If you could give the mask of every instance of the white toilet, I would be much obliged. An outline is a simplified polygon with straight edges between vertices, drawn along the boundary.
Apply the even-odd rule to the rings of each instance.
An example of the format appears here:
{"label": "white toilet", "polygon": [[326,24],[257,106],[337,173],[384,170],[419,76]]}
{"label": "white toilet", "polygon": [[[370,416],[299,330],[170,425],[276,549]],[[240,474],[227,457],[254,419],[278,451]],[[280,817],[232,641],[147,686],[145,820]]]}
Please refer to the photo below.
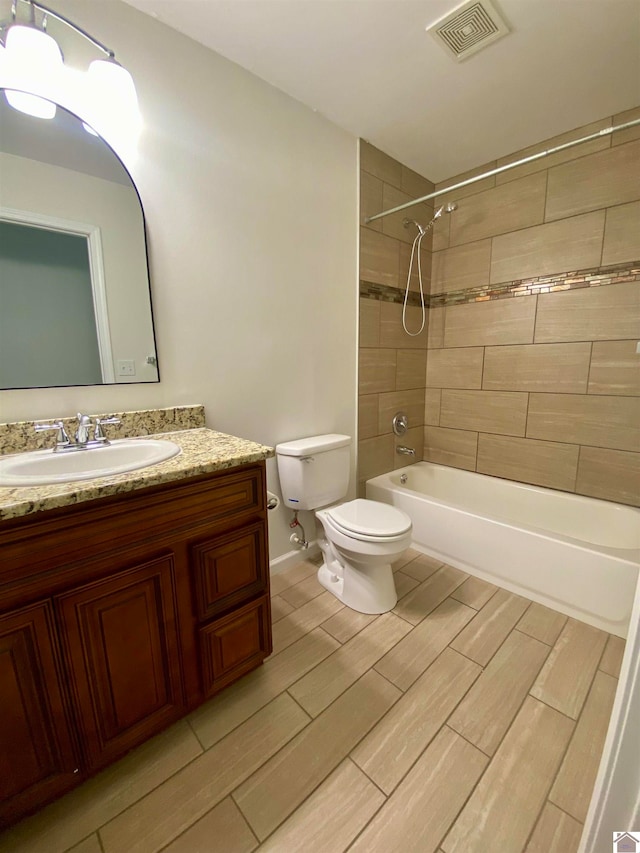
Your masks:
{"label": "white toilet", "polygon": [[338,504],[348,490],[351,437],[338,434],[328,434],[282,443],[275,447],[283,500],[293,510],[316,510],[316,517],[322,525],[324,535],[319,535],[318,541],[325,560],[317,573],[320,583],[347,606],[362,613],[373,614],[388,612],[396,605],[397,598],[391,565],[411,543],[412,523],[408,515],[395,507],[378,502],[360,499]]}

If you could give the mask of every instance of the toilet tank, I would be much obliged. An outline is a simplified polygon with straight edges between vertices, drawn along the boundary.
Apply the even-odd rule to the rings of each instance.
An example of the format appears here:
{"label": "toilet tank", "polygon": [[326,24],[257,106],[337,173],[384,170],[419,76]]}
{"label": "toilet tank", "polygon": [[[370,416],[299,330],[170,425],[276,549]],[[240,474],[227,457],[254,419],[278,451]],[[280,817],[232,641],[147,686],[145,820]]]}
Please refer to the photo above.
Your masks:
{"label": "toilet tank", "polygon": [[314,510],[338,501],[346,495],[349,481],[351,436],[336,434],[327,434],[282,443],[277,445],[275,449],[283,500],[289,508],[303,510]]}

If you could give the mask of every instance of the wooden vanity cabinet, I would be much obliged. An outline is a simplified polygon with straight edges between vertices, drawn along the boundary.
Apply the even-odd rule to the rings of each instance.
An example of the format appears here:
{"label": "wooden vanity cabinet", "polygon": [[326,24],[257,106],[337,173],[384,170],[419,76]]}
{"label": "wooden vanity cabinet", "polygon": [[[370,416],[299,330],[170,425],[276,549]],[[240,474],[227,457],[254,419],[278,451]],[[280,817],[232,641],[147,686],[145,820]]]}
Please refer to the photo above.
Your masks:
{"label": "wooden vanity cabinet", "polygon": [[9,824],[31,809],[33,805],[53,798],[73,785],[79,769],[78,751],[74,744],[64,696],[63,677],[58,656],[51,602],[45,601],[0,616],[0,826]]}
{"label": "wooden vanity cabinet", "polygon": [[261,663],[271,651],[271,632],[264,462],[243,467],[0,523],[0,827],[10,824],[131,750]]}

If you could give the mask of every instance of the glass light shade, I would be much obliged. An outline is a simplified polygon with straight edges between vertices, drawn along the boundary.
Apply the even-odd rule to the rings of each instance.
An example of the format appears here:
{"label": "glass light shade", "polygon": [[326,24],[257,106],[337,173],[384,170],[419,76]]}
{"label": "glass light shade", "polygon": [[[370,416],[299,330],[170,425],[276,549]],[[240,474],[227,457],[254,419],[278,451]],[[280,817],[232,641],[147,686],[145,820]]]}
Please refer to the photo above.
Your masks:
{"label": "glass light shade", "polygon": [[89,127],[96,131],[120,152],[134,144],[140,131],[141,119],[135,87],[130,73],[113,59],[102,59],[91,62],[87,74],[87,108],[85,115]]}
{"label": "glass light shade", "polygon": [[35,92],[49,91],[52,80],[63,67],[62,55],[59,47],[53,38],[35,27],[22,25],[13,25],[8,28],[3,60],[21,92],[9,88],[6,93],[7,100],[11,106],[20,111],[39,118],[54,118],[56,111],[56,104],[30,93]]}
{"label": "glass light shade", "polygon": [[110,59],[93,60],[89,66],[88,73],[89,85],[100,98],[101,102],[101,108],[105,108],[109,113],[123,112],[127,115],[132,115],[138,113],[138,104],[136,92],[132,77],[128,71],[114,60]]}
{"label": "glass light shade", "polygon": [[60,49],[56,41],[44,31],[32,26],[13,24],[7,29],[6,44],[7,56],[11,57],[13,61],[28,66],[34,65],[47,70],[61,66],[63,61]]}

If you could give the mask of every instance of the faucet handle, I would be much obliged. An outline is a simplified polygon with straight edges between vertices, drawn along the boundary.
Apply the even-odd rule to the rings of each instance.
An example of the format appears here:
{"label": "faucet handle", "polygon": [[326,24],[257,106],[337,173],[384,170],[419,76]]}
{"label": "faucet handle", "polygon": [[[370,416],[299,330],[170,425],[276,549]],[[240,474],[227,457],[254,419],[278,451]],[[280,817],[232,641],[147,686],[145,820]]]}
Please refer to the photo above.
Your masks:
{"label": "faucet handle", "polygon": [[94,440],[108,444],[109,442],[102,429],[102,425],[113,424],[120,424],[121,422],[119,418],[112,416],[105,418],[95,418],[94,436]]}
{"label": "faucet handle", "polygon": [[53,430],[57,430],[56,443],[55,448],[56,450],[60,448],[69,446],[71,442],[69,437],[65,429],[63,422],[61,421],[55,421],[49,424],[39,423],[34,423],[34,430],[37,432]]}

